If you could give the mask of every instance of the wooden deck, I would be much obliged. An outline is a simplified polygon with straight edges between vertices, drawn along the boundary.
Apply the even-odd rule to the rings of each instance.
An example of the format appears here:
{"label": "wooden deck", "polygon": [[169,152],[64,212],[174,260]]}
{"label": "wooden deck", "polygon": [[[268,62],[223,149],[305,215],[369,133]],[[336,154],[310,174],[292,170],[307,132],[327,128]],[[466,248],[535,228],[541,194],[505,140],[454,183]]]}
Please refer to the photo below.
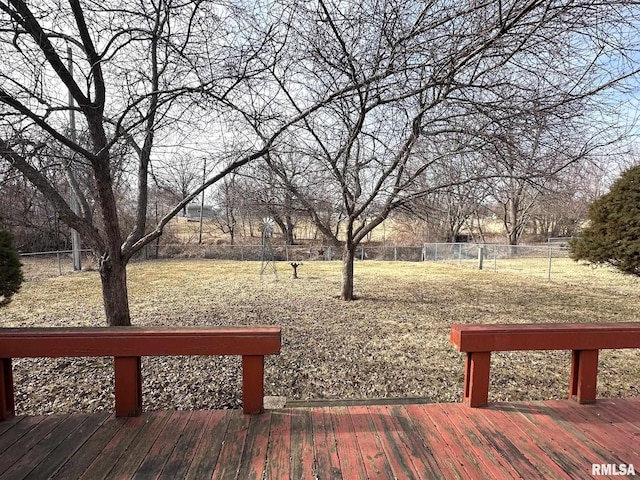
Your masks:
{"label": "wooden deck", "polygon": [[569,401],[497,403],[486,409],[472,409],[459,404],[390,405],[280,409],[256,416],[243,415],[240,411],[166,411],[147,413],[135,418],[117,419],[108,414],[60,415],[37,417],[19,417],[0,424],[0,479],[47,478],[75,479],[130,478],[204,479],[213,478],[335,479],[488,478],[591,478],[591,464],[633,464],[636,471],[640,471],[640,398],[599,400],[596,405],[578,405]]}

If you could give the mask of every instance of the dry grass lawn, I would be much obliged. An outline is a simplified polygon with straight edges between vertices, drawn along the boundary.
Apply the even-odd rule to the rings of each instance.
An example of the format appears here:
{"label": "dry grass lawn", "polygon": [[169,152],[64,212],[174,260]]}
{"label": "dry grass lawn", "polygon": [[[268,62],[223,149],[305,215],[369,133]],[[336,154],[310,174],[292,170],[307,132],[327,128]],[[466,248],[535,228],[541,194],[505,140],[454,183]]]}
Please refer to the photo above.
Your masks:
{"label": "dry grass lawn", "polygon": [[[297,281],[289,278],[291,267],[285,263],[278,264],[279,282],[267,275],[260,279],[260,263],[201,260],[152,261],[130,265],[128,280],[133,324],[139,325],[236,325],[263,324],[283,326],[283,346],[281,356],[268,358],[265,379],[267,395],[285,396],[288,400],[420,397],[436,402],[453,402],[461,400],[463,357],[448,342],[451,323],[546,322],[615,322],[640,320],[640,280],[561,259],[554,262],[554,282],[518,275],[433,263],[357,262],[356,267],[356,302],[339,301],[340,269],[339,262],[304,262]],[[57,266],[44,260],[24,260],[27,281],[12,303],[1,311],[3,326],[104,325],[99,278],[95,270],[57,276]],[[15,375],[18,412],[30,414],[69,411],[92,411],[112,408],[112,373],[110,359],[52,360],[16,360]],[[146,408],[234,408],[240,405],[239,358],[155,358],[144,360],[144,399]],[[566,398],[570,352],[509,352],[493,355],[490,401]],[[640,350],[601,351],[598,396],[640,396]]]}

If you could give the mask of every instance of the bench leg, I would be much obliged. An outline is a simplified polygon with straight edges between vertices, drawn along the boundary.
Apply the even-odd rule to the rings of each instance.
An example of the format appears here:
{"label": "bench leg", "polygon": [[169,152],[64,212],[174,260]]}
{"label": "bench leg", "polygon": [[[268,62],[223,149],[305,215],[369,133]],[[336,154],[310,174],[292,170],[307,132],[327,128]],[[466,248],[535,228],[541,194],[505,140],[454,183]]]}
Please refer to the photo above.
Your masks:
{"label": "bench leg", "polygon": [[487,406],[488,402],[490,363],[491,352],[467,352],[464,376],[464,402],[471,407],[482,407]]}
{"label": "bench leg", "polygon": [[142,389],[141,366],[141,357],[114,357],[115,385],[115,401],[116,417],[129,417],[138,416],[142,411]]}
{"label": "bench leg", "polygon": [[13,381],[12,370],[12,362],[10,358],[2,358],[0,361],[0,421],[4,421],[15,416]]}
{"label": "bench leg", "polygon": [[596,390],[598,363],[598,350],[574,350],[572,354],[571,375],[570,379],[569,394],[570,399],[576,399],[578,403],[582,404],[595,403],[596,399]]}
{"label": "bench leg", "polygon": [[264,356],[258,355],[246,355],[242,357],[243,385],[243,410],[245,414],[257,414],[263,412],[264,378]]}

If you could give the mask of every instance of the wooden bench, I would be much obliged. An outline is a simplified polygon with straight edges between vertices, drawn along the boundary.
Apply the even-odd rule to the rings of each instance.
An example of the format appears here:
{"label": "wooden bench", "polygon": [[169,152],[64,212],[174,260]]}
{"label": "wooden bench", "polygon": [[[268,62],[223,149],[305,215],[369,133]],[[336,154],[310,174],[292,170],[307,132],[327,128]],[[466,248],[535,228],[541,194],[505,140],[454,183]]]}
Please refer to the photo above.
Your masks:
{"label": "wooden bench", "polygon": [[600,349],[640,348],[640,323],[610,323],[606,324],[507,324],[483,325],[453,324],[451,330],[451,343],[458,347],[459,351],[467,353],[464,374],[464,402],[473,407],[487,406],[488,396],[491,351],[538,350],[572,350],[572,358],[569,388],[569,399],[576,399],[578,403],[594,403],[596,399],[596,387],[598,363],[598,354]]}
{"label": "wooden bench", "polygon": [[172,328],[158,327],[76,327],[72,328],[0,328],[0,421],[15,416],[12,368],[11,359],[31,357],[114,357],[115,389],[115,408],[117,417],[138,416],[142,410],[142,387],[141,356],[189,355],[242,355],[243,392],[243,411],[248,414],[263,412],[264,372],[264,355],[279,354],[281,345],[281,329],[277,327],[201,327]]}

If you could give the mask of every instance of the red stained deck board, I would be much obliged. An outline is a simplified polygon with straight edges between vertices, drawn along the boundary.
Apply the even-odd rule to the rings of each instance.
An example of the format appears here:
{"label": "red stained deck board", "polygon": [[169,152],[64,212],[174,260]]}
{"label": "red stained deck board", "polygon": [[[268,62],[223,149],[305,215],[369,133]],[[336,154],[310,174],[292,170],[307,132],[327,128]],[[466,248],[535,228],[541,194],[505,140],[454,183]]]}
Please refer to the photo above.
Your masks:
{"label": "red stained deck board", "polygon": [[286,479],[290,478],[291,464],[291,415],[288,411],[279,410],[271,412],[271,422],[267,455],[266,476],[266,480]]}
{"label": "red stained deck board", "polygon": [[213,480],[220,479],[236,479],[244,451],[244,446],[250,421],[250,416],[234,410],[233,415],[228,424],[223,440],[223,444],[219,456],[219,460],[211,477]]}
{"label": "red stained deck board", "polygon": [[503,425],[503,431],[508,437],[531,462],[540,473],[540,478],[571,479],[571,477],[552,459],[547,454],[540,446],[540,440],[535,435],[531,436],[531,430],[513,420],[516,414],[493,409],[483,409],[483,416],[490,422]]}
{"label": "red stained deck board", "polygon": [[291,417],[291,470],[290,475],[292,479],[300,479],[313,478],[313,468],[314,464],[311,411],[306,409],[301,409],[289,410]]}
{"label": "red stained deck board", "polygon": [[385,452],[378,437],[366,406],[357,406],[349,408],[349,412],[355,431],[357,441],[366,470],[368,478],[373,480],[378,479],[383,480],[393,478],[393,473]]}
{"label": "red stained deck board", "polygon": [[160,433],[155,439],[150,449],[137,469],[133,478],[137,480],[148,480],[158,478],[168,459],[174,451],[176,445],[176,441],[180,438],[193,412],[176,411],[173,412]]}
{"label": "red stained deck board", "polygon": [[[471,432],[467,432],[467,436],[462,437],[449,421],[447,417],[422,405],[407,405],[407,410],[425,436],[425,440],[435,449],[434,453],[439,460],[443,456],[450,460],[446,461],[453,470],[453,474],[446,474],[447,478],[471,478],[481,480],[486,479],[487,474],[491,474],[491,462],[481,463],[484,459],[482,452],[475,454],[468,441],[474,438]],[[500,473],[500,470],[496,470],[496,475]],[[501,477],[493,475],[496,479]],[[438,450],[438,445],[442,446]]]}
{"label": "red stained deck board", "polygon": [[399,434],[397,425],[393,421],[388,411],[383,407],[369,407],[368,411],[371,418],[372,425],[380,439],[381,445],[384,451],[392,471],[393,478],[400,478],[411,480],[421,478],[414,465],[414,460],[419,463],[415,456],[411,455],[402,439],[410,434],[405,429]]}
{"label": "red stained deck board", "polygon": [[[141,441],[138,437],[143,439],[163,425],[167,418],[166,411],[152,414],[146,413],[140,416],[126,419],[112,418],[110,422],[122,423],[121,427],[103,448],[100,453],[84,472],[80,478],[84,480],[97,480],[105,478],[113,470],[127,469],[130,476],[138,465],[128,468],[131,455],[135,455],[138,446],[147,449],[151,446],[148,441]],[[128,447],[133,444],[132,450]],[[121,458],[125,452],[128,453]]]}
{"label": "red stained deck board", "polygon": [[251,479],[314,478],[330,479],[387,478],[419,479],[490,478],[589,478],[592,463],[640,463],[636,445],[640,436],[640,402],[634,399],[612,399],[585,406],[568,401],[499,403],[484,409],[471,409],[461,404],[407,405],[282,409],[255,416],[244,415],[239,411],[148,412],[137,418],[117,419],[104,413],[10,420],[0,437],[4,450],[0,456],[0,478],[80,478],[132,478],[137,473],[140,478],[174,477],[192,479],[215,478]]}
{"label": "red stained deck board", "polygon": [[60,468],[65,463],[67,458],[71,457],[101,426],[105,422],[109,415],[106,411],[90,415],[86,415],[84,421],[75,429],[70,432],[57,447],[55,447],[39,465],[28,474],[33,478],[51,478]]}
{"label": "red stained deck board", "polygon": [[444,440],[429,417],[424,417],[419,406],[408,405],[403,407],[406,412],[406,416],[411,419],[415,427],[415,431],[419,434],[426,448],[438,463],[438,466],[443,474],[443,478],[463,478],[465,473],[462,467],[464,460],[454,457],[454,453],[447,442]]}
{"label": "red stained deck board", "polygon": [[317,408],[312,411],[314,454],[316,465],[316,474],[318,478],[329,480],[336,480],[342,478],[335,437],[330,412],[328,408]]}
{"label": "red stained deck board", "polygon": [[[531,441],[512,425],[513,421],[512,417],[502,414],[496,414],[488,409],[479,413],[475,409],[463,408],[456,408],[456,415],[460,415],[460,423],[465,425],[476,433],[485,452],[496,452],[498,461],[508,469],[512,477],[537,478],[566,478],[562,470],[553,462],[547,460],[543,452]],[[526,448],[517,447],[524,444]],[[441,407],[447,408],[448,404]]]}
{"label": "red stained deck board", "polygon": [[10,447],[16,442],[31,431],[43,420],[49,417],[41,416],[35,416],[33,417],[16,417],[1,423],[6,427],[2,433],[0,433],[0,454]]}
{"label": "red stained deck board", "polygon": [[[567,445],[573,444],[575,448],[583,452],[584,457],[592,463],[619,463],[608,447],[604,445],[595,437],[589,433],[590,428],[585,430],[582,426],[575,422],[583,422],[585,426],[589,423],[579,416],[573,417],[573,420],[568,421],[560,410],[551,407],[549,402],[545,402],[534,406],[538,411],[546,413],[546,418],[553,420],[557,430],[557,434],[554,434],[554,441],[557,437],[562,444]],[[572,416],[571,411],[582,406],[572,402],[565,402],[565,408],[571,418]],[[607,426],[599,420],[595,419],[599,424],[597,429],[602,433]],[[626,444],[622,446],[626,449]]]}
{"label": "red stained deck board", "polygon": [[626,432],[635,437],[640,436],[640,403],[631,402],[626,399],[605,399],[599,401],[595,404],[587,405],[588,409],[596,415],[600,419],[609,422],[615,426],[615,428]]}
{"label": "red stained deck board", "polygon": [[142,425],[125,423],[125,429],[131,429],[124,434],[135,436],[135,440],[126,449],[118,460],[116,465],[108,472],[107,479],[129,479],[133,476],[145,459],[157,438],[170,418],[171,412],[164,411],[157,414],[145,414],[148,418],[148,422]]}
{"label": "red stained deck board", "polygon": [[0,479],[17,478],[24,478],[28,475],[46,458],[73,432],[85,421],[88,419],[89,415],[69,415],[63,419],[50,431],[46,435],[42,437],[16,462],[0,476]]}
{"label": "red stained deck board", "polygon": [[[520,459],[510,459],[511,455],[516,455],[506,441],[500,439],[498,434],[487,427],[478,416],[477,409],[471,409],[458,403],[450,405],[437,405],[436,408],[429,409],[429,413],[437,423],[450,423],[459,434],[460,438],[467,439],[471,445],[470,452],[475,455],[481,467],[494,478],[520,478],[520,473],[513,462]],[[539,473],[526,464],[525,478],[539,477]]]}
{"label": "red stained deck board", "polygon": [[30,417],[19,416],[10,418],[5,421],[0,422],[0,437],[8,430],[14,427],[23,420],[28,419],[41,418],[43,417]]}
{"label": "red stained deck board", "polygon": [[572,433],[587,436],[600,446],[603,457],[601,461],[594,463],[626,463],[640,463],[640,457],[637,440],[633,441],[626,433],[603,421],[595,415],[590,414],[591,410],[577,408],[573,404],[568,408],[557,402],[551,401],[544,403],[562,419],[563,430]]}
{"label": "red stained deck board", "polygon": [[333,407],[331,410],[331,420],[333,427],[342,476],[346,479],[367,479],[367,474],[355,434],[355,430],[350,417],[347,407]]}
{"label": "red stained deck board", "polygon": [[[565,471],[581,472],[585,469],[585,465],[591,465],[597,457],[590,448],[594,446],[590,442],[588,447],[583,444],[588,439],[581,435],[577,438],[571,434],[566,434],[558,423],[556,415],[549,411],[541,408],[541,403],[529,404],[518,403],[514,404],[500,404],[499,409],[517,414],[514,418],[515,424],[525,429],[529,437],[558,465]],[[576,403],[572,406],[580,407]],[[568,404],[573,402],[567,401]]]}
{"label": "red stained deck board", "polygon": [[[65,415],[52,415],[44,418],[16,441],[11,444],[7,451],[3,452],[0,456],[0,472],[5,472],[23,457],[28,451],[49,434],[69,416]],[[11,435],[11,429],[7,432]]]}
{"label": "red stained deck board", "polygon": [[222,446],[222,441],[232,415],[239,413],[226,410],[210,411],[208,414],[206,424],[197,449],[186,474],[186,480],[190,480],[211,479],[216,466]]}
{"label": "red stained deck board", "polygon": [[391,430],[395,435],[400,437],[408,452],[412,463],[418,474],[419,478],[434,479],[439,479],[446,478],[441,467],[436,459],[432,450],[425,444],[423,439],[418,432],[415,425],[404,407],[400,406],[390,406],[383,409],[387,412],[387,418],[392,424]]}
{"label": "red stained deck board", "polygon": [[190,415],[187,423],[182,433],[177,440],[173,451],[164,466],[158,478],[163,479],[171,480],[179,478],[184,478],[195,453],[202,436],[208,420],[209,411],[192,411]]}
{"label": "red stained deck board", "polygon": [[79,479],[89,466],[101,453],[105,446],[109,443],[119,430],[125,423],[124,419],[116,419],[112,414],[100,427],[73,455],[62,467],[55,475],[54,478],[61,479]]}
{"label": "red stained deck board", "polygon": [[238,478],[245,480],[262,480],[266,460],[271,420],[271,412],[265,412],[258,415],[252,415],[245,443],[243,459],[239,469]]}

